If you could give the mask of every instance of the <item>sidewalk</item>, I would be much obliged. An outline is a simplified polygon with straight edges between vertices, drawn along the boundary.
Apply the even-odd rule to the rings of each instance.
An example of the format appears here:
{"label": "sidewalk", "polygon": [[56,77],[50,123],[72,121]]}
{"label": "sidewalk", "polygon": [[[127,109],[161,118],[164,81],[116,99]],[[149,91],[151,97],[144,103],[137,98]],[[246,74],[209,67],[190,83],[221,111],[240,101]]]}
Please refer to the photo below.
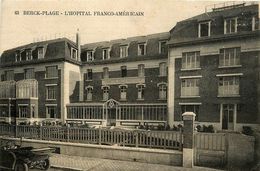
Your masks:
{"label": "sidewalk", "polygon": [[64,170],[87,171],[173,171],[171,170],[178,171],[210,171],[219,171],[221,170],[208,168],[200,167],[195,167],[191,169],[182,168],[182,167],[169,166],[165,165],[153,164],[134,162],[128,161],[110,160],[106,159],[90,158],[86,157],[70,156],[57,154],[53,154],[51,157],[51,164],[53,168],[67,168]]}

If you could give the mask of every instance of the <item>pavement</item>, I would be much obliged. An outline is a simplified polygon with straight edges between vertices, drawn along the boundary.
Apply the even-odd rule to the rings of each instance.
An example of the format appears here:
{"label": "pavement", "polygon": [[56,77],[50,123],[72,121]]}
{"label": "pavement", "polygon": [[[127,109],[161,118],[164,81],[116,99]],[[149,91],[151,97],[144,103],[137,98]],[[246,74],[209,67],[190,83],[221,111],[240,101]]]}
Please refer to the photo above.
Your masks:
{"label": "pavement", "polygon": [[51,158],[51,163],[52,167],[48,170],[51,171],[173,171],[171,170],[178,171],[219,171],[221,170],[202,167],[195,167],[191,169],[187,168],[172,166],[156,164],[143,163],[130,161],[124,161],[114,160],[104,159],[94,158],[84,157],[72,156],[57,154],[52,154]]}

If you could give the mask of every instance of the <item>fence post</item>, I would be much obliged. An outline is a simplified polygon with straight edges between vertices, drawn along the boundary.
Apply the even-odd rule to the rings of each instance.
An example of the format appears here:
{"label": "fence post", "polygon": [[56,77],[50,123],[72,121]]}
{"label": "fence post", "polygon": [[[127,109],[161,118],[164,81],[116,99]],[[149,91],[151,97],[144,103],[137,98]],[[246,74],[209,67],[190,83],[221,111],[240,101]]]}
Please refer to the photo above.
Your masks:
{"label": "fence post", "polygon": [[180,136],[179,141],[180,139],[179,144],[179,150],[182,151],[183,145],[182,147],[183,139],[182,128],[180,128],[180,129],[179,133],[180,131],[179,136]]}
{"label": "fence post", "polygon": [[42,126],[39,126],[39,137],[41,141],[42,139]]}
{"label": "fence post", "polygon": [[17,138],[18,134],[18,125],[15,125],[15,138]]}
{"label": "fence post", "polygon": [[98,138],[99,136],[98,142],[100,146],[101,144],[101,137],[102,139],[101,130],[101,125],[99,128],[99,135]]}
{"label": "fence post", "polygon": [[69,127],[67,127],[67,142],[69,142],[69,135],[70,137]]}
{"label": "fence post", "polygon": [[138,142],[139,139],[138,132],[134,132],[134,134],[136,141],[136,147],[138,147],[139,141]]}
{"label": "fence post", "polygon": [[193,166],[193,153],[194,129],[194,122],[196,114],[192,112],[185,112],[183,115],[182,113],[184,126],[183,129],[183,163],[183,167],[188,168],[192,168]]}

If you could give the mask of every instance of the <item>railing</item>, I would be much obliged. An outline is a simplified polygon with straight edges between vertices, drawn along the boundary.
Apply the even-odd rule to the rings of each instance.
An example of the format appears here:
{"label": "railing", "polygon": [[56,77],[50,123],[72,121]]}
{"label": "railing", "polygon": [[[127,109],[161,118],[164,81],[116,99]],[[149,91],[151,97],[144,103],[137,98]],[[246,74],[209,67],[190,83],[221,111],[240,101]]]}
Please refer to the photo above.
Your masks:
{"label": "railing", "polygon": [[171,149],[175,149],[182,150],[182,136],[181,132],[177,131],[157,131],[135,130],[122,130],[104,129],[100,128],[96,129],[92,128],[77,128],[61,127],[41,126],[13,125],[9,125],[0,125],[0,135],[5,135],[17,137],[22,137],[32,139],[67,142],[82,143],[90,144],[109,145],[125,146],[134,147],[156,148]]}

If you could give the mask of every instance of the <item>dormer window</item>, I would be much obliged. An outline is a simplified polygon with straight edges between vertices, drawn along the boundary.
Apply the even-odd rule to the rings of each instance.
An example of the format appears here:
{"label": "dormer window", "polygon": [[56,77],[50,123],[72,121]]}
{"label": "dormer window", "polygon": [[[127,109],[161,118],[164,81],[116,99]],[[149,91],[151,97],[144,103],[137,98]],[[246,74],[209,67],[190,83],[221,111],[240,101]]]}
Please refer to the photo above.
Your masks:
{"label": "dormer window", "polygon": [[43,47],[39,47],[38,50],[38,59],[43,59],[44,57],[44,48]]}
{"label": "dormer window", "polygon": [[237,18],[227,18],[229,19],[225,19],[224,24],[224,34],[236,33],[237,31]]}
{"label": "dormer window", "polygon": [[199,23],[198,28],[199,26],[198,31],[198,37],[209,37],[211,32],[211,22],[209,21],[205,22],[203,22]]}
{"label": "dormer window", "polygon": [[18,50],[15,54],[15,58],[16,62],[22,61],[21,60],[21,54]]}
{"label": "dormer window", "polygon": [[87,61],[90,62],[88,61],[93,61],[94,59],[94,51],[90,50],[92,51],[87,51]]}
{"label": "dormer window", "polygon": [[26,60],[32,60],[32,53],[31,49],[27,49],[29,50],[26,50]]}
{"label": "dormer window", "polygon": [[107,48],[105,49],[103,49],[103,60],[106,60],[110,58],[109,51],[109,49]]}
{"label": "dormer window", "polygon": [[139,56],[147,54],[146,53],[146,44],[145,43],[142,43],[138,44],[138,54]]}
{"label": "dormer window", "polygon": [[166,41],[160,41],[159,44],[159,53],[161,54],[165,54],[167,51],[167,47],[166,49],[167,45],[166,47]]}
{"label": "dormer window", "polygon": [[77,50],[75,48],[71,48],[71,58],[77,60]]}
{"label": "dormer window", "polygon": [[126,45],[122,45],[124,46],[120,46],[120,58],[127,57],[128,55],[128,46]]}

